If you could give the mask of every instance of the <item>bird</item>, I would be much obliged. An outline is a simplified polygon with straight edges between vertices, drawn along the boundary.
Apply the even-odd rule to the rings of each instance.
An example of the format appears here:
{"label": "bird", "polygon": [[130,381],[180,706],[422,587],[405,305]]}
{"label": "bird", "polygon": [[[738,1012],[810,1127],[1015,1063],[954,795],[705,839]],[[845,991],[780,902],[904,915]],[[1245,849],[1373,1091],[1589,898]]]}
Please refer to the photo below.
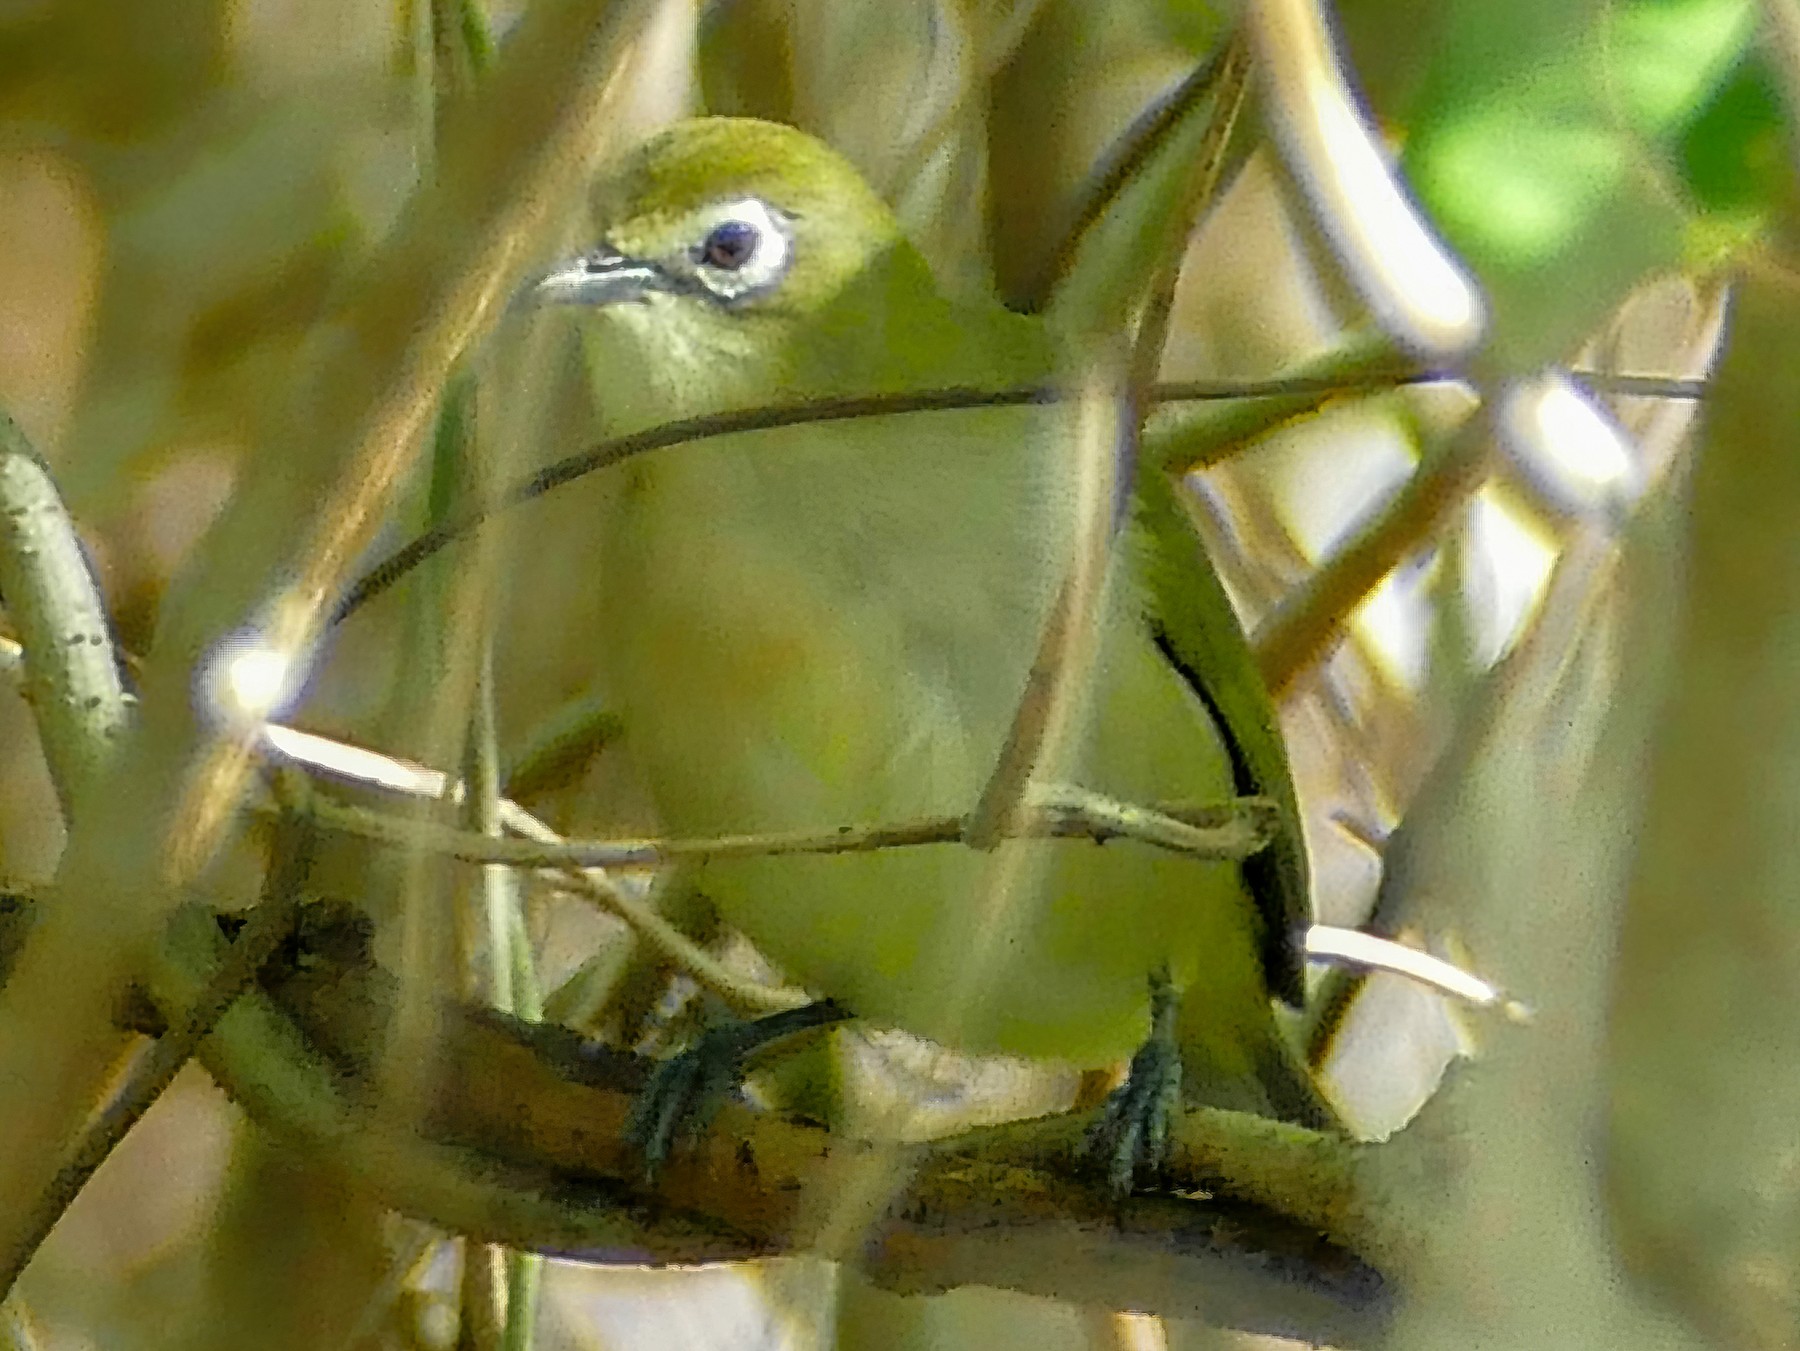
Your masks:
{"label": "bird", "polygon": [[[956,841],[861,852],[710,859],[688,870],[722,917],[829,1010],[968,1052],[1040,1058],[1088,1069],[1131,1062],[1096,1129],[1110,1179],[1123,1188],[1153,1159],[1177,1096],[1329,1129],[1333,1112],[1285,1037],[1274,1003],[1301,1001],[1309,879],[1295,791],[1274,709],[1223,586],[1203,552],[1178,486],[1146,461],[1129,483],[1095,614],[1091,653],[1064,745],[1041,771],[1071,789],[1126,803],[1221,803],[1252,794],[1275,802],[1274,842],[1243,862],[1189,857],[1138,840],[1014,839],[988,852]],[[596,682],[623,722],[619,749],[642,779],[663,829],[679,838],[813,830],[968,814],[978,803],[1011,731],[1078,531],[1068,406],[1036,403],[897,414],[735,433],[663,448],[618,464],[595,510]],[[1047,320],[945,292],[886,204],[839,153],[796,128],[748,118],[699,117],[671,125],[595,173],[580,250],[535,275],[528,296],[574,325],[592,398],[608,426],[640,425],[808,399],[1066,384],[1074,356]],[[673,1117],[663,1116],[645,1147],[665,1150]]]}

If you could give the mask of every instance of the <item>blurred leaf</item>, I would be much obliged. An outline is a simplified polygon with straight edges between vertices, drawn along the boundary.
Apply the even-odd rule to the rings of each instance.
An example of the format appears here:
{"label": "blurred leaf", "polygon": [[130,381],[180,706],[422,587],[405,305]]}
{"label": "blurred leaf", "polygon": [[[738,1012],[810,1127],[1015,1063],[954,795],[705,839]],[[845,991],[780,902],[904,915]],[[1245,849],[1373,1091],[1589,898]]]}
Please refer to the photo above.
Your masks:
{"label": "blurred leaf", "polygon": [[1242,105],[1247,69],[1243,46],[1236,44],[1188,78],[1155,120],[1121,148],[1122,156],[1099,182],[1087,208],[1094,215],[1082,223],[1061,263],[1050,308],[1054,321],[1067,332],[1110,335],[1125,332],[1153,287],[1173,283],[1173,271],[1210,196],[1216,191],[1228,141]]}
{"label": "blurred leaf", "polygon": [[1579,1345],[1586,1351],[1663,1351],[1693,1345],[1618,1280],[1611,1234],[1602,1220],[1602,1173],[1592,1137],[1602,1092],[1607,977],[1641,813],[1646,745],[1663,699],[1672,639],[1666,619],[1679,578],[1679,501],[1649,504],[1620,545],[1593,536],[1559,568],[1555,618],[1497,667],[1388,851],[1398,910],[1431,917],[1430,932],[1464,939],[1474,968],[1529,1004],[1537,1015],[1528,1027],[1479,1020],[1482,1051],[1374,1161],[1390,1174],[1419,1238],[1418,1264],[1405,1277],[1410,1302],[1391,1345],[1397,1351],[1473,1345],[1496,1351]]}
{"label": "blurred leaf", "polygon": [[793,59],[788,7],[780,0],[734,0],[706,7],[700,30],[700,71],[706,112],[713,115],[744,116],[791,123],[794,119]]}
{"label": "blurred leaf", "polygon": [[190,1303],[181,1330],[162,1344],[197,1351],[222,1351],[251,1345],[271,1351],[303,1351],[325,1345],[344,1345],[390,1265],[382,1240],[382,1210],[331,1162],[286,1148],[246,1122],[237,1134],[228,1186],[206,1246],[203,1297]]}
{"label": "blurred leaf", "polygon": [[1800,911],[1793,902],[1800,869],[1800,715],[1794,679],[1800,646],[1800,537],[1792,523],[1800,476],[1793,431],[1800,423],[1800,331],[1786,286],[1752,275],[1736,296],[1731,346],[1710,400],[1707,440],[1695,474],[1692,559],[1672,697],[1655,739],[1654,784],[1622,936],[1611,1022],[1609,1177],[1614,1224],[1634,1271],[1718,1344],[1759,1349],[1792,1346],[1800,1339],[1800,1080],[1790,1070],[1800,1059]]}
{"label": "blurred leaf", "polygon": [[1757,55],[1745,62],[1688,128],[1680,143],[1682,170],[1691,193],[1706,212],[1689,251],[1705,261],[1710,235],[1716,235],[1719,252],[1734,251],[1761,230],[1770,217],[1800,218],[1800,192],[1796,188],[1793,160],[1788,152],[1783,104],[1778,82],[1764,59]]}
{"label": "blurred leaf", "polygon": [[230,5],[220,0],[138,0],[121,5],[82,0],[59,0],[0,9],[0,113],[13,120],[57,127],[75,136],[115,144],[141,140],[178,121],[217,84],[225,73],[221,56]]}
{"label": "blurred leaf", "polygon": [[1077,1309],[1047,1300],[984,1287],[972,1287],[937,1296],[897,1295],[873,1288],[846,1267],[839,1276],[835,1351],[947,1351],[951,1348],[978,1347],[1001,1351],[1084,1351],[1095,1347],[1090,1321]]}
{"label": "blurred leaf", "polygon": [[1002,294],[1015,306],[1032,309],[1042,302],[1056,253],[1076,219],[1095,174],[1140,116],[1198,66],[1224,33],[1227,20],[1217,7],[1204,3],[1140,0],[1104,5],[1085,0],[1044,0],[1031,28],[995,81],[989,135],[993,263]]}
{"label": "blurred leaf", "polygon": [[356,177],[382,164],[366,136],[353,137],[378,111],[366,87],[358,98],[341,89],[335,110],[307,97],[276,105],[253,99],[211,109],[173,143],[144,150],[155,171],[117,204],[108,247],[108,284],[103,291],[71,444],[79,449],[68,466],[65,491],[78,511],[92,508],[101,494],[116,493],[122,474],[137,476],[197,442],[237,440],[258,419],[277,419],[302,345],[330,290],[361,250],[372,224],[356,197]]}
{"label": "blurred leaf", "polygon": [[[1747,0],[1626,0],[1622,3],[1570,5],[1564,0],[1528,0],[1508,5],[1452,0],[1441,17],[1443,42],[1409,119],[1404,165],[1425,207],[1487,287],[1494,313],[1494,346],[1503,364],[1527,368],[1559,354],[1596,323],[1645,272],[1681,262],[1697,206],[1686,200],[1680,139],[1725,86],[1754,29],[1755,9]],[[1753,123],[1729,129],[1735,134],[1758,135]]]}

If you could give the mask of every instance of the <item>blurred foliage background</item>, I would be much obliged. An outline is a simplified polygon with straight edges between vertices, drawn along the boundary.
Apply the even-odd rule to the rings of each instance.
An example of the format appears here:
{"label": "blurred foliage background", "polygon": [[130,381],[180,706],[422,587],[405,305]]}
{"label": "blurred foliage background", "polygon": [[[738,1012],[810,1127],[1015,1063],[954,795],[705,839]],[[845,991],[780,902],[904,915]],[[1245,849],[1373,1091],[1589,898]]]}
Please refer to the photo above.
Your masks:
{"label": "blurred foliage background", "polygon": [[[1473,350],[1423,354],[1461,378],[1413,388],[1346,388],[1267,428],[1192,480],[1215,556],[1251,630],[1267,641],[1298,613],[1317,629],[1278,676],[1315,867],[1317,912],[1451,956],[1534,1008],[1528,1027],[1458,1010],[1398,977],[1321,974],[1313,1043],[1347,1116],[1371,1138],[1399,1131],[1443,1080],[1415,1127],[1440,1165],[1428,1184],[1396,1166],[1396,1202],[1421,1235],[1390,1339],[1395,1346],[1792,1346],[1800,1337],[1799,834],[1800,545],[1792,95],[1800,86],[1800,13],[1789,0],[1344,0],[1324,18],[1355,92],[1422,214],[1481,287],[1487,326]],[[432,287],[481,250],[482,189],[456,175],[526,156],[495,86],[514,34],[553,10],[593,26],[606,6],[442,0],[14,0],[0,5],[0,402],[49,461],[99,579],[119,641],[184,701],[199,652],[262,602],[386,391],[405,386],[413,337],[456,328],[457,291]],[[1306,124],[1333,71],[1304,49],[1310,7],[1167,0],[666,0],[612,9],[633,36],[603,108],[566,136],[563,178],[511,241],[513,271],[560,252],[588,158],[697,109],[792,121],[844,150],[895,207],[948,288],[1039,304],[1069,232],[1121,147],[1244,22],[1260,23],[1253,93],[1174,288],[1161,378],[1259,383],[1397,325],[1366,260],[1394,246],[1377,225],[1332,210]],[[541,1279],[534,1320],[483,1327],[472,1274],[495,1255],[382,1211],[328,1165],[271,1146],[203,1074],[188,1068],[75,1202],[16,1290],[7,1333],[19,1347],[422,1346],[797,1348],[841,1346],[1203,1347],[1256,1338],[972,1288],[930,1300],[835,1288],[826,1264],[801,1259],[690,1272],[513,1263],[501,1285]],[[449,766],[459,753],[473,660],[419,661],[456,647],[458,608],[380,602],[331,643],[295,723]],[[584,691],[582,570],[569,564],[581,508],[573,493],[483,562],[512,639],[495,694],[504,747]],[[0,696],[0,870],[23,889],[55,876],[66,832],[27,701]],[[452,962],[477,894],[433,868],[389,862],[393,895],[441,897],[402,912],[394,964]],[[431,408],[397,437],[406,476],[374,544],[397,545],[442,511],[457,404],[440,416]],[[580,906],[531,894],[524,907],[538,974],[552,987],[614,930]],[[583,425],[538,389],[500,412],[513,471],[580,449]],[[578,827],[607,779],[601,762],[532,801],[553,825]],[[38,1090],[0,1075],[1,1133]],[[1608,372],[1708,383],[1630,391]],[[1557,367],[1591,373],[1586,394],[1544,376]],[[159,794],[115,784],[121,816]],[[206,883],[243,904],[242,869]]]}

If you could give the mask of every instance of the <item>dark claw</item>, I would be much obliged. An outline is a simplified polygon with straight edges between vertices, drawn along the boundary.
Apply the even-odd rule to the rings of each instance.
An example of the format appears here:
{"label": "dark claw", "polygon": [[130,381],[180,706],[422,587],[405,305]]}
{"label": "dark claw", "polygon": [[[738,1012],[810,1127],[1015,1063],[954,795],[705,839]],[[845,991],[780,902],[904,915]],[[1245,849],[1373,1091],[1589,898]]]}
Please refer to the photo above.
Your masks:
{"label": "dark claw", "polygon": [[756,1047],[750,1036],[759,1024],[735,1021],[706,1029],[692,1046],[659,1063],[634,1103],[625,1128],[625,1139],[644,1159],[646,1181],[650,1181],[675,1148],[691,1142],[703,1133],[728,1095],[735,1090],[743,1078],[747,1056]]}
{"label": "dark claw", "polygon": [[732,1019],[709,1028],[688,1048],[659,1064],[635,1102],[625,1127],[625,1139],[644,1158],[646,1183],[650,1183],[676,1147],[693,1142],[704,1132],[727,1097],[739,1087],[750,1059],[763,1048],[794,1034],[845,1020],[849,1014],[828,1000],[750,1021]]}
{"label": "dark claw", "polygon": [[1084,1141],[1083,1154],[1090,1161],[1105,1168],[1108,1187],[1118,1196],[1129,1194],[1140,1174],[1159,1175],[1166,1159],[1169,1125],[1180,1105],[1182,1067],[1173,1029],[1179,1000],[1165,976],[1152,977],[1152,1029],[1149,1037],[1133,1056],[1126,1080],[1108,1096],[1100,1115]]}

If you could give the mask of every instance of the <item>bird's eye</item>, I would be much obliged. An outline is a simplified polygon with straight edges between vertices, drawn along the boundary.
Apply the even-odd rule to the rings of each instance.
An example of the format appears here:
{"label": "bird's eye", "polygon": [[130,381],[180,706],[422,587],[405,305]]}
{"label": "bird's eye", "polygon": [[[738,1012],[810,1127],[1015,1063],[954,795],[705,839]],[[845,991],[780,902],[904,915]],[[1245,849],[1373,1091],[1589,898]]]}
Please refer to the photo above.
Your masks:
{"label": "bird's eye", "polygon": [[716,203],[689,239],[697,239],[682,258],[670,260],[693,285],[719,302],[733,304],[769,291],[781,283],[793,259],[793,239],[788,227],[791,217],[753,196]]}
{"label": "bird's eye", "polygon": [[761,240],[761,233],[757,226],[746,221],[733,219],[722,222],[711,231],[700,247],[700,261],[721,271],[736,272],[753,258]]}

